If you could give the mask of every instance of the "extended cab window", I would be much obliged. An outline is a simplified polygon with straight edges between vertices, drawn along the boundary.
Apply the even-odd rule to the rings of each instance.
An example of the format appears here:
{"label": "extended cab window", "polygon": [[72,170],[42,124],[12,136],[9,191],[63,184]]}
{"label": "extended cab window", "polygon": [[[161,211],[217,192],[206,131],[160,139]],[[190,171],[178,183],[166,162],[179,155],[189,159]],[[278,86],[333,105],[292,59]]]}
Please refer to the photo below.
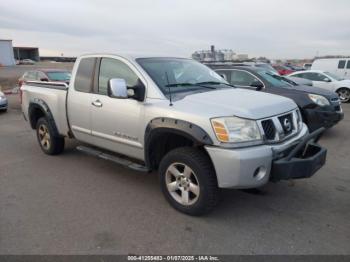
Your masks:
{"label": "extended cab window", "polygon": [[349,61],[348,59],[346,68],[349,69],[350,69],[350,59]]}
{"label": "extended cab window", "polygon": [[123,79],[125,80],[128,87],[132,87],[136,85],[138,82],[138,76],[124,63],[116,59],[108,58],[102,58],[101,65],[100,64],[99,82],[99,87],[98,92],[103,95],[107,95],[107,89],[108,81],[113,78],[118,78]]}
{"label": "extended cab window", "polygon": [[84,58],[80,60],[79,66],[76,75],[74,85],[75,90],[82,92],[91,92],[92,88],[94,70],[96,59],[91,57],[89,58]]}

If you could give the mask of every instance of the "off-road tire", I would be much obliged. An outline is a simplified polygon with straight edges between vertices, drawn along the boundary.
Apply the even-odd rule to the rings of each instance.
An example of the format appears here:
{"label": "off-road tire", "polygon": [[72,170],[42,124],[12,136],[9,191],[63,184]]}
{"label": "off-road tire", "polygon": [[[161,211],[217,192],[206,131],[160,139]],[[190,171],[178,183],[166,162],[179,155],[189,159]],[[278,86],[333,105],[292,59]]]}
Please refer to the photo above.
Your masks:
{"label": "off-road tire", "polygon": [[[188,215],[197,216],[207,214],[218,204],[220,196],[219,187],[218,189],[216,174],[210,158],[206,153],[199,149],[188,147],[182,147],[173,150],[166,154],[161,161],[159,168],[159,176],[162,192],[169,203],[176,209]],[[166,176],[169,167],[176,163],[180,163],[190,167],[195,175],[195,177],[198,181],[199,187],[199,194],[196,202],[190,205],[184,205],[175,200],[168,189]]]}
{"label": "off-road tire", "polygon": [[[55,128],[44,116],[37,121],[36,127],[36,131],[38,142],[42,150],[45,154],[52,155],[57,155],[63,152],[64,148],[65,141],[63,136],[58,135],[56,131],[55,133]],[[44,129],[46,129],[48,134],[47,139],[48,137],[49,143],[50,144],[43,145],[43,141],[42,136],[40,133]]]}

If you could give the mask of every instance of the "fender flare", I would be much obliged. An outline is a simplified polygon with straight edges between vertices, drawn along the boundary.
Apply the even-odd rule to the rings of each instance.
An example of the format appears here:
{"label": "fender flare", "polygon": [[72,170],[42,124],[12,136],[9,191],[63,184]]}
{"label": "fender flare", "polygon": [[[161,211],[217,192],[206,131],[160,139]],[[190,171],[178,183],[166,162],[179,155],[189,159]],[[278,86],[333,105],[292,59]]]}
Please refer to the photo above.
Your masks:
{"label": "fender flare", "polygon": [[33,130],[34,129],[36,128],[36,123],[35,121],[36,119],[32,117],[33,111],[39,109],[45,116],[50,125],[53,127],[54,135],[55,136],[60,136],[58,130],[52,113],[49,107],[46,103],[46,102],[41,99],[36,98],[29,102],[28,115],[30,124]]}
{"label": "fender flare", "polygon": [[145,160],[146,166],[151,167],[150,151],[152,144],[153,139],[157,136],[164,133],[170,133],[180,135],[185,137],[193,141],[198,145],[212,145],[213,142],[209,135],[199,126],[194,124],[187,121],[171,118],[153,118],[148,124],[146,128],[144,140],[145,142]]}

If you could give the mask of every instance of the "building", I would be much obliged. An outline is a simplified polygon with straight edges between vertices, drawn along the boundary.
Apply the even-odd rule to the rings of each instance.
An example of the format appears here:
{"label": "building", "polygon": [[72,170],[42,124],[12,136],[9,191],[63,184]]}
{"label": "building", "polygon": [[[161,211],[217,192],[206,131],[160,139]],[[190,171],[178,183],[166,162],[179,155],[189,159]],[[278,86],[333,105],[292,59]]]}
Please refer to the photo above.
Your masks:
{"label": "building", "polygon": [[246,54],[238,54],[234,55],[234,60],[241,61],[248,60],[249,58],[250,57]]}
{"label": "building", "polygon": [[14,57],[13,49],[12,44],[12,40],[1,40],[0,38],[0,65],[7,66],[12,66],[16,64]]}
{"label": "building", "polygon": [[13,51],[15,59],[17,60],[30,59],[36,61],[40,61],[39,50],[39,48],[35,47],[13,47]]}
{"label": "building", "polygon": [[209,50],[204,50],[196,51],[192,54],[192,58],[198,61],[210,63],[211,62],[227,62],[242,61],[249,60],[249,56],[246,54],[237,54],[230,49],[216,50],[214,46],[212,45]]}

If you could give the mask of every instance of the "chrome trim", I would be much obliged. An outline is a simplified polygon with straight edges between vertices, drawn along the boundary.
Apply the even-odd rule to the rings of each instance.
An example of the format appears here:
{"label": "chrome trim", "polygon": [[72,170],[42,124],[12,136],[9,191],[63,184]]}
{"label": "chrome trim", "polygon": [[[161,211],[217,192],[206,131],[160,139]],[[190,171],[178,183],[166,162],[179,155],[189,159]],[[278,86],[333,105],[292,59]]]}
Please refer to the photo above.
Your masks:
{"label": "chrome trim", "polygon": [[[258,120],[257,123],[259,128],[262,135],[263,141],[267,144],[272,144],[281,142],[286,140],[296,135],[300,132],[299,127],[300,129],[299,124],[297,120],[298,119],[297,114],[297,109],[291,111],[271,117]],[[286,136],[281,123],[278,117],[281,117],[292,114],[293,127],[292,132]],[[273,123],[275,127],[276,131],[274,139],[269,140],[267,139],[266,138],[265,132],[262,125],[262,122],[267,120],[271,120]]]}
{"label": "chrome trim", "polygon": [[54,82],[36,81],[27,81],[23,84],[25,85],[32,86],[39,86],[45,88],[57,89],[64,90],[68,90],[69,85],[63,82]]}

